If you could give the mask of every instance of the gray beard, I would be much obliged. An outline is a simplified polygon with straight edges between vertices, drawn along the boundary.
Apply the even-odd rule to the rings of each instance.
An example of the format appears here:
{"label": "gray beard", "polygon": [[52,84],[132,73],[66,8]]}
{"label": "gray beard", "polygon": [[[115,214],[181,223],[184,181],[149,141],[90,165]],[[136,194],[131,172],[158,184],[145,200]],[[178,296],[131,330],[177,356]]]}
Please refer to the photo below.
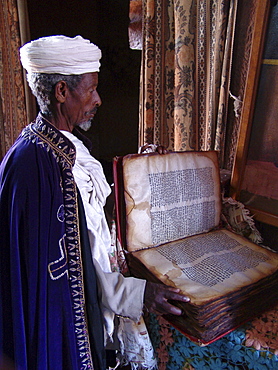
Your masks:
{"label": "gray beard", "polygon": [[91,120],[84,122],[79,124],[79,126],[82,130],[87,131],[90,129],[92,122],[91,124]]}

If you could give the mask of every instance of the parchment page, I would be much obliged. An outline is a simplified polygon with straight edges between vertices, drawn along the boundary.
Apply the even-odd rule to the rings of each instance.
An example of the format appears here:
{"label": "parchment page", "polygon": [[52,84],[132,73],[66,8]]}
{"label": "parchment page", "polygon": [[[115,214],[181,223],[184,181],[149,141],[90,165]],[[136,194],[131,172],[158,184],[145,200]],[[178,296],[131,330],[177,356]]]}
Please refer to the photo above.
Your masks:
{"label": "parchment page", "polygon": [[278,268],[278,254],[261,247],[236,234],[226,230],[218,230],[177,241],[147,250],[138,251],[133,253],[154,275],[167,285],[178,287],[191,298],[191,303],[200,304],[256,282],[261,279],[275,272]]}
{"label": "parchment page", "polygon": [[182,152],[160,155],[126,156],[123,161],[124,185],[127,216],[127,249],[132,251],[153,246],[208,231],[219,224],[221,205],[219,172],[216,152]]}

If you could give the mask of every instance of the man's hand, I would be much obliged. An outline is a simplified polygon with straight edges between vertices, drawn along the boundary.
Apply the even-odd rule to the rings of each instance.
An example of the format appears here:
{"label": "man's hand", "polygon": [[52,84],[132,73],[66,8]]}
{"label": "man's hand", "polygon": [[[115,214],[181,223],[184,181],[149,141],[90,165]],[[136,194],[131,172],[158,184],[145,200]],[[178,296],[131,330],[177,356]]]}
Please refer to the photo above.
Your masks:
{"label": "man's hand", "polygon": [[170,152],[170,151],[165,148],[164,146],[160,145],[148,144],[144,144],[146,145],[141,146],[138,151],[139,154],[147,153],[158,152],[160,154],[166,154]]}
{"label": "man's hand", "polygon": [[158,152],[160,154],[166,154],[170,152],[163,146],[159,145],[158,147],[157,145],[156,152]]}
{"label": "man's hand", "polygon": [[180,289],[165,286],[161,284],[152,283],[147,281],[146,285],[144,297],[144,303],[149,312],[151,312],[162,315],[163,314],[169,314],[180,315],[183,313],[181,309],[175,306],[168,302],[168,300],[175,300],[183,302],[189,302],[190,298],[186,296],[179,294]]}

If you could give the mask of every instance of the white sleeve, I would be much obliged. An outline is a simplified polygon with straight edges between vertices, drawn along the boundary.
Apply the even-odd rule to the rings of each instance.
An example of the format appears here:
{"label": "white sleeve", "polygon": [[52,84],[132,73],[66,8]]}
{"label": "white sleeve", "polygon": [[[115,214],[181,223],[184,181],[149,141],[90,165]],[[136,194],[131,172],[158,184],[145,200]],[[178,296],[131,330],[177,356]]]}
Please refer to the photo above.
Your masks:
{"label": "white sleeve", "polygon": [[127,317],[135,321],[139,319],[142,314],[145,288],[146,282],[145,280],[131,277],[125,277],[121,274],[117,272],[107,273],[103,272],[103,271],[98,263],[94,258],[94,264],[96,269],[101,299],[103,306],[112,311],[117,315]]}

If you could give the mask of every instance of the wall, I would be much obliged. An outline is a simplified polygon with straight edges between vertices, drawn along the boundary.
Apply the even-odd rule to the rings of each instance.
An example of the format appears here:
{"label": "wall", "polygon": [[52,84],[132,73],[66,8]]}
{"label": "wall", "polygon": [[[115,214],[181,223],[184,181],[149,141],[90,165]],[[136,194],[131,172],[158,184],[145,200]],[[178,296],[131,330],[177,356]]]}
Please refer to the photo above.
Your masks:
{"label": "wall", "polygon": [[93,154],[105,164],[109,164],[114,156],[136,152],[138,139],[139,91],[139,84],[141,51],[129,49],[128,33],[129,17],[129,1],[113,0],[114,1],[104,0],[99,1],[69,0],[65,1],[57,0],[40,1],[34,0],[27,0],[29,14],[31,39],[54,34],[64,34],[72,37],[79,34],[97,44],[102,50],[101,70],[99,76],[99,86],[98,90],[102,100],[102,104],[94,120],[94,124],[86,134],[93,142]]}

